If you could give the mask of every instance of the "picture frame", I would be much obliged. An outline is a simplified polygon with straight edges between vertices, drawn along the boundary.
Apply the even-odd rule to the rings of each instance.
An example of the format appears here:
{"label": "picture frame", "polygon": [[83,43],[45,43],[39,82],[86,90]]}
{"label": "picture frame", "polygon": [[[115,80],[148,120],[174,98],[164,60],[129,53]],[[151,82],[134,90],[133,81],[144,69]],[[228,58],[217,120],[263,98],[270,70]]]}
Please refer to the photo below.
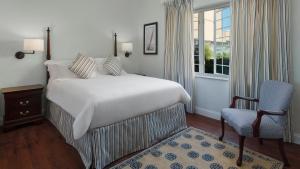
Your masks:
{"label": "picture frame", "polygon": [[143,50],[145,55],[157,55],[158,53],[158,22],[154,22],[152,23],[144,24],[144,35]]}

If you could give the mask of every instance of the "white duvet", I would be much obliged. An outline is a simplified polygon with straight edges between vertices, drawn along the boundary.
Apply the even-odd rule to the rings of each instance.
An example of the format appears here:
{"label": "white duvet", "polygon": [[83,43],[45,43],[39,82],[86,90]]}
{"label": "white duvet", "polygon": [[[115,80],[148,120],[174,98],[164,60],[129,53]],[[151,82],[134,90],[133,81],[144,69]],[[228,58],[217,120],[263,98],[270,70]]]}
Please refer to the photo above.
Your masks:
{"label": "white duvet", "polygon": [[124,76],[114,76],[106,75],[100,76],[94,79],[57,79],[48,84],[47,98],[61,107],[76,119],[73,124],[73,130],[74,138],[77,139],[84,135],[89,128],[101,127],[107,125],[139,115],[149,112],[152,112],[165,107],[170,106],[176,103],[181,102],[185,104],[190,101],[190,97],[180,84],[171,81],[148,77],[128,74]]}

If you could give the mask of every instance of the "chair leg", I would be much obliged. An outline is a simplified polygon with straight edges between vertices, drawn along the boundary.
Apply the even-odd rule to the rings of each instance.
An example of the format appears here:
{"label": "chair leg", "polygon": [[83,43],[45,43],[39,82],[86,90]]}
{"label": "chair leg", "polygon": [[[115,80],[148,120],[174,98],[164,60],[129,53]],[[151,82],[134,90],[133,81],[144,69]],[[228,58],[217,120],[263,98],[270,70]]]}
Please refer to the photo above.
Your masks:
{"label": "chair leg", "polygon": [[243,152],[244,146],[245,136],[239,136],[239,156],[237,162],[236,163],[238,167],[239,165],[239,168],[242,164],[243,156]]}
{"label": "chair leg", "polygon": [[283,139],[279,139],[278,142],[280,153],[281,153],[282,159],[284,163],[285,167],[289,167],[290,165],[286,156],[284,148],[284,144]]}
{"label": "chair leg", "polygon": [[219,138],[220,141],[222,141],[224,136],[224,129],[225,131],[224,121],[225,121],[223,117],[221,117],[221,123],[222,133],[220,137]]}

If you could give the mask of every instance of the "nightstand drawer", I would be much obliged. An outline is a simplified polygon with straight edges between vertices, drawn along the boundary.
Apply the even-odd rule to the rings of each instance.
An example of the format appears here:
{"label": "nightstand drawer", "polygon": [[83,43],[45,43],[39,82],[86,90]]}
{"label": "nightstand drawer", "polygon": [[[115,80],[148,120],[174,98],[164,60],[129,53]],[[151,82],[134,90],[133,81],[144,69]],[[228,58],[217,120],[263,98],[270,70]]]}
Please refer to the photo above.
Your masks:
{"label": "nightstand drawer", "polygon": [[41,103],[41,95],[30,95],[32,96],[24,97],[8,98],[6,100],[6,105],[9,110],[12,109],[19,109],[31,107],[35,107],[40,105]]}
{"label": "nightstand drawer", "polygon": [[2,93],[4,94],[5,104],[4,127],[4,129],[12,128],[12,127],[24,124],[29,123],[43,119],[42,110],[42,99],[43,87],[40,85],[35,85],[31,86],[28,86],[9,88],[2,89]]}
{"label": "nightstand drawer", "polygon": [[10,109],[12,110],[7,110],[7,116],[5,116],[5,120],[15,120],[25,118],[39,114],[40,114],[40,108],[38,107],[22,107],[24,108],[18,107],[20,108]]}
{"label": "nightstand drawer", "polygon": [[6,112],[5,119],[8,120],[14,120],[22,118],[27,117],[41,113],[41,95],[31,95],[30,97],[28,96],[29,97],[10,98],[10,97],[6,99],[5,108]]}

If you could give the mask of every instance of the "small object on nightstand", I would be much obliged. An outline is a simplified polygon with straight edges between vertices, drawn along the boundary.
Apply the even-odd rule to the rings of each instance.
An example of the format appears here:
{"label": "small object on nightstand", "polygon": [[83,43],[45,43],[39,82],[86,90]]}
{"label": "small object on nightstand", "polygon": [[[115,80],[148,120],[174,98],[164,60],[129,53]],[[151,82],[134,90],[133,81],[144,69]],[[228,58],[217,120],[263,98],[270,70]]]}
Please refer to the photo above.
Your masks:
{"label": "small object on nightstand", "polygon": [[43,119],[42,110],[42,100],[43,86],[41,85],[33,85],[29,86],[25,86],[8,88],[4,88],[0,91],[4,94],[5,105],[5,109],[4,122],[3,128],[5,131],[16,126],[39,121]]}

